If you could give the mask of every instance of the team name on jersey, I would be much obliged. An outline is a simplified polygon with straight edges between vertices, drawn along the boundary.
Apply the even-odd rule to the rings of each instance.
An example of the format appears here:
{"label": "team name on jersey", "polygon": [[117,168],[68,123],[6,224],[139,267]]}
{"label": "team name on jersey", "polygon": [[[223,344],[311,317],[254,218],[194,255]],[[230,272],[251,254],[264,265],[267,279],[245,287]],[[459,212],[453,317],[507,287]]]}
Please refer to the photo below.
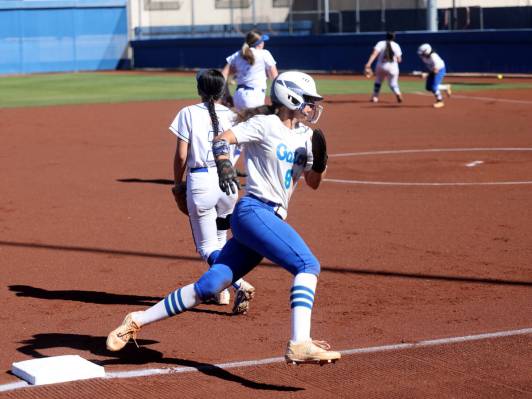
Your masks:
{"label": "team name on jersey", "polygon": [[292,164],[301,165],[305,165],[307,158],[305,149],[293,151],[289,151],[288,147],[284,143],[280,143],[276,149],[276,153],[278,160],[285,161]]}

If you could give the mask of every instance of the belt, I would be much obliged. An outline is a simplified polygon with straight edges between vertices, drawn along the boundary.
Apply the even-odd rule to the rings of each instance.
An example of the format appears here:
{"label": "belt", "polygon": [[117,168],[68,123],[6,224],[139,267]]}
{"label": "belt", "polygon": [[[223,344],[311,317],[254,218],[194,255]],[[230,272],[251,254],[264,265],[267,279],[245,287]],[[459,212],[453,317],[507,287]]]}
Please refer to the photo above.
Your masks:
{"label": "belt", "polygon": [[[242,85],[237,85],[237,91],[238,89],[249,90],[254,90],[256,89],[252,87],[244,84],[240,84]],[[265,92],[265,89],[261,89],[262,92]]]}
{"label": "belt", "polygon": [[271,207],[276,215],[282,219],[286,219],[287,215],[286,211],[282,205],[274,202],[263,199],[252,194],[247,194],[247,196],[257,200]]}
{"label": "belt", "polygon": [[206,167],[197,167],[195,168],[190,168],[190,173],[195,173],[208,172],[208,168]]}

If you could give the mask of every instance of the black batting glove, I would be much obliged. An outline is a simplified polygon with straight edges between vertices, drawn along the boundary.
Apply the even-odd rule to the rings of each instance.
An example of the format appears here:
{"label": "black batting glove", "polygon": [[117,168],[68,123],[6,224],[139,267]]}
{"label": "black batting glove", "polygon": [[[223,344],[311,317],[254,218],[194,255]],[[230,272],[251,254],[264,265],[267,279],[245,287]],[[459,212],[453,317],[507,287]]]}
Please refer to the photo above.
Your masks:
{"label": "black batting glove", "polygon": [[230,160],[226,159],[221,160],[217,160],[216,163],[219,180],[220,189],[227,194],[225,195],[236,194],[237,190],[241,190],[241,185],[238,178],[236,170],[233,166]]}

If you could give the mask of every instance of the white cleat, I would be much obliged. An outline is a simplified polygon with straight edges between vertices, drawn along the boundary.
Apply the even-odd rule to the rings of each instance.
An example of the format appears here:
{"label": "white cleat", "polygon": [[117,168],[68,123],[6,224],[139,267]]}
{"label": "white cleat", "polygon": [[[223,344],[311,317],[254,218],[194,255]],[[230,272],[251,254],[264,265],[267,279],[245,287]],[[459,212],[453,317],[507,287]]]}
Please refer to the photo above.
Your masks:
{"label": "white cleat", "polygon": [[126,316],[121,325],[111,332],[108,336],[106,343],[107,349],[111,351],[118,351],[125,347],[131,338],[135,343],[137,347],[139,347],[136,341],[137,334],[140,330],[140,326],[134,321],[132,317],[133,313],[126,314]]}
{"label": "white cleat", "polygon": [[374,96],[372,96],[370,100],[370,102],[374,103],[378,103],[379,101],[378,97]]}
{"label": "white cleat", "polygon": [[287,351],[286,349],[285,359],[287,363],[296,365],[303,364],[317,364],[322,365],[332,363],[334,363],[341,358],[341,354],[338,352],[330,350],[330,346],[326,341],[309,340],[298,343],[288,342]]}
{"label": "white cleat", "polygon": [[255,294],[255,288],[249,283],[243,280],[242,279],[240,286],[237,290],[235,296],[234,304],[232,310],[234,315],[240,314],[244,314],[248,313],[249,309],[249,305]]}
{"label": "white cleat", "polygon": [[230,293],[228,289],[225,289],[223,290],[215,296],[215,303],[219,305],[228,305],[230,302]]}

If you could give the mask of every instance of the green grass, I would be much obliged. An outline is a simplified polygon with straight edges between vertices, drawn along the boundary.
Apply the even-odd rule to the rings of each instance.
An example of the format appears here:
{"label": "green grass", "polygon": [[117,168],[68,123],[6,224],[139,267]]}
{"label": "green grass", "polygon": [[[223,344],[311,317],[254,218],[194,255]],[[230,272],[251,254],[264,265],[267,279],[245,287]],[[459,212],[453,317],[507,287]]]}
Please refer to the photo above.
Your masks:
{"label": "green grass", "polygon": [[[136,101],[147,101],[181,99],[193,99],[197,97],[195,83],[193,76],[178,76],[170,74],[138,74],[72,73],[67,74],[33,75],[0,78],[0,107],[12,107],[41,106],[67,104],[100,103],[114,103]],[[364,79],[350,80],[319,79],[317,83],[319,92],[324,95],[343,94],[366,94],[371,92],[373,81]],[[453,92],[501,89],[532,88],[532,84],[504,82],[494,80],[493,83],[475,83],[471,82],[453,83]],[[424,81],[419,78],[419,81],[401,81],[401,89],[405,94],[424,90]],[[385,84],[383,91],[388,91]]]}

